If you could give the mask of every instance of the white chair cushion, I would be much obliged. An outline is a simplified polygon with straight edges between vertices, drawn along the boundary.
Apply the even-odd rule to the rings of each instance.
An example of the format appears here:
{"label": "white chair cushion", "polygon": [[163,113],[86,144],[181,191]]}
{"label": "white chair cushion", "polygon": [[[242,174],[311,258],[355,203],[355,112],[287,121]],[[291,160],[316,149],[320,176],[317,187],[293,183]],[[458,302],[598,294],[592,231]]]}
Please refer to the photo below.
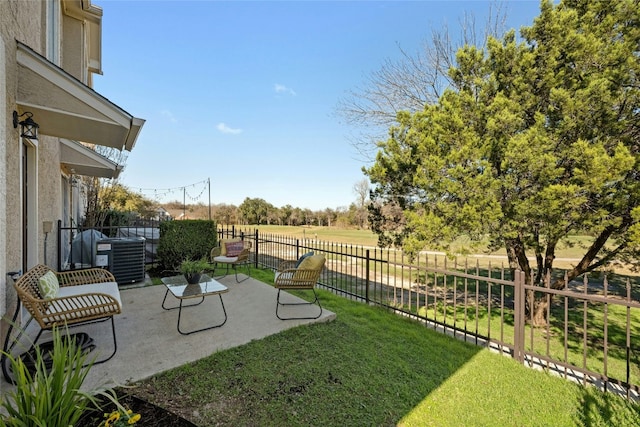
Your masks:
{"label": "white chair cushion", "polygon": [[[103,282],[105,283],[90,284],[71,286],[60,286],[57,297],[66,297],[94,293],[103,293],[111,296],[117,301],[120,306],[122,306],[119,289],[117,282]],[[58,311],[54,305],[56,304],[51,304],[49,311],[50,313]],[[82,307],[73,307],[77,309]]]}
{"label": "white chair cushion", "polygon": [[237,262],[238,258],[238,257],[216,256],[218,257],[214,257],[213,260],[215,262],[228,263],[232,263]]}

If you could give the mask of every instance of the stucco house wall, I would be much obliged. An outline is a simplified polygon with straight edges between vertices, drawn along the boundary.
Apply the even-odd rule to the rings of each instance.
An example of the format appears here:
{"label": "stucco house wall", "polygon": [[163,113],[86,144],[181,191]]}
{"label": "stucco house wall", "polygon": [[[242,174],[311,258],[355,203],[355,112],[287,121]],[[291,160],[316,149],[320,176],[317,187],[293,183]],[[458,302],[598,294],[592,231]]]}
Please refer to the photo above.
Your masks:
{"label": "stucco house wall", "polygon": [[4,77],[2,80],[4,107],[0,113],[2,127],[0,131],[3,155],[0,159],[0,177],[4,191],[0,193],[0,226],[0,298],[0,315],[4,315],[9,307],[13,307],[15,303],[15,293],[11,291],[7,285],[11,283],[7,273],[21,269],[22,261],[22,234],[19,185],[20,186],[20,142],[19,129],[13,129],[13,112],[16,108],[17,76],[17,68],[15,56],[15,40],[20,39],[39,49],[42,38],[40,29],[43,12],[41,2],[25,2],[10,0],[0,2],[0,29],[1,41],[0,68]]}
{"label": "stucco house wall", "polygon": [[[0,111],[0,316],[10,318],[16,307],[16,296],[8,272],[23,271],[41,262],[56,270],[58,263],[57,222],[78,224],[77,212],[84,212],[79,195],[83,191],[70,183],[74,177],[87,176],[112,179],[117,177],[122,166],[94,152],[90,147],[102,145],[130,152],[144,123],[91,89],[92,73],[101,72],[101,33],[102,9],[88,0],[0,0],[0,98],[4,107]],[[21,114],[30,112],[34,121],[40,125],[37,140],[21,137],[21,126],[13,127],[14,112]],[[0,335],[3,340],[7,325],[2,321]]]}
{"label": "stucco house wall", "polygon": [[[0,126],[0,272],[7,272],[7,258],[6,254],[7,234],[7,225],[6,210],[7,190],[6,180],[7,176],[6,169],[6,149],[8,136],[7,133],[7,126]],[[0,79],[0,99],[4,99],[7,104],[7,79]],[[0,38],[0,69],[3,69],[6,62],[4,40]],[[0,315],[4,314],[6,305],[6,292],[0,291]],[[0,112],[0,123],[7,123],[8,119],[6,112],[8,109],[6,104]],[[6,287],[6,279],[0,279],[0,286]],[[0,4],[0,14],[4,15]]]}

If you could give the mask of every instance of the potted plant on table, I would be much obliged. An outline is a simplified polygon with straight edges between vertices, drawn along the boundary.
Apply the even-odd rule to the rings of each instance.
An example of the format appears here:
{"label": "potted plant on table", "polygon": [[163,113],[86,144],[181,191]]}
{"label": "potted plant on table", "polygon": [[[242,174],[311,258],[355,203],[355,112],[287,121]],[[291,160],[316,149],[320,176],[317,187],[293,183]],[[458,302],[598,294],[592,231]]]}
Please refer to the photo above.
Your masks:
{"label": "potted plant on table", "polygon": [[209,268],[209,264],[206,259],[192,260],[188,258],[181,262],[180,271],[184,276],[188,284],[198,284],[202,274],[205,270]]}

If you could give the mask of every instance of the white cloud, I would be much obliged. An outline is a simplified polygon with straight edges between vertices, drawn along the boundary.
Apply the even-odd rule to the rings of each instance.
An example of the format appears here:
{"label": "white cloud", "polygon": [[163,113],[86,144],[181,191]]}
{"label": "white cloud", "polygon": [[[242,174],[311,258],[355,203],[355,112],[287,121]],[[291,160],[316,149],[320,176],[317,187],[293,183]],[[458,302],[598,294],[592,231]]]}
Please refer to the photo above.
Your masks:
{"label": "white cloud", "polygon": [[238,134],[242,132],[242,129],[235,129],[228,126],[224,123],[222,122],[217,125],[217,128],[220,132],[228,134]]}
{"label": "white cloud", "polygon": [[294,90],[284,85],[276,83],[274,86],[274,89],[276,93],[287,93],[293,96],[296,96],[297,94]]}
{"label": "white cloud", "polygon": [[171,111],[167,110],[162,110],[160,113],[161,115],[165,117],[172,123],[177,123],[177,120]]}

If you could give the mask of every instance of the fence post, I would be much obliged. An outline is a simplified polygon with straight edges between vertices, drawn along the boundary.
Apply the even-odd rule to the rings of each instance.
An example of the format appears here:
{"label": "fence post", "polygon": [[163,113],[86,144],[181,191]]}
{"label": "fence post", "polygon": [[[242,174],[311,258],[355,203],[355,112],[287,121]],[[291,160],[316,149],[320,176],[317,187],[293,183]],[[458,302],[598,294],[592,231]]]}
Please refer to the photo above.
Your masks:
{"label": "fence post", "polygon": [[525,329],[525,295],[526,293],[524,288],[525,280],[525,273],[519,270],[515,270],[514,291],[514,359],[521,363],[524,363],[524,351]]}
{"label": "fence post", "polygon": [[366,248],[365,275],[365,299],[367,303],[367,305],[370,301],[369,297],[369,293],[370,269],[369,270],[370,264],[370,250]]}
{"label": "fence post", "polygon": [[57,224],[57,240],[56,244],[57,248],[57,271],[62,271],[61,249],[62,247],[61,243],[62,235],[62,231],[61,229],[62,225],[62,221],[58,219]]}
{"label": "fence post", "polygon": [[257,228],[255,229],[254,238],[254,268],[258,269],[258,255],[259,251],[258,244],[259,233]]}

